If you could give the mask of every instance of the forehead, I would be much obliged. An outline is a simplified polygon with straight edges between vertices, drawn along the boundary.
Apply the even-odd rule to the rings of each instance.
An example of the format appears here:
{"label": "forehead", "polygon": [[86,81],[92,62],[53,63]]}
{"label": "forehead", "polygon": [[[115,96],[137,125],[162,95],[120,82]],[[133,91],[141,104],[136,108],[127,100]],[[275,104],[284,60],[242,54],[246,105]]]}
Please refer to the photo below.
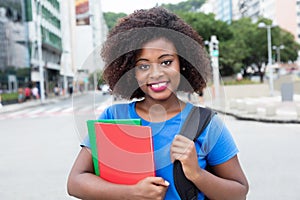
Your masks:
{"label": "forehead", "polygon": [[145,53],[145,51],[158,50],[164,52],[173,53],[171,54],[177,53],[177,51],[173,43],[170,41],[164,38],[159,38],[150,41],[146,43],[142,46],[142,53]]}

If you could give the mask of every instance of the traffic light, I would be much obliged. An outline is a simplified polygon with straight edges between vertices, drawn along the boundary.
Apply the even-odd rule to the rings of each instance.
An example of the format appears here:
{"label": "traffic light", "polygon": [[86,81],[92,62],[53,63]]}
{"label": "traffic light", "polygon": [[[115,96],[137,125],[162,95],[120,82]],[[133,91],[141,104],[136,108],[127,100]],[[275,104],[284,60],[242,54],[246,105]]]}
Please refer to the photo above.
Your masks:
{"label": "traffic light", "polygon": [[210,49],[211,56],[218,57],[219,55],[219,48],[218,46],[219,42],[216,37],[217,36],[211,36]]}
{"label": "traffic light", "polygon": [[216,42],[212,42],[212,45],[213,51],[218,50],[218,43]]}

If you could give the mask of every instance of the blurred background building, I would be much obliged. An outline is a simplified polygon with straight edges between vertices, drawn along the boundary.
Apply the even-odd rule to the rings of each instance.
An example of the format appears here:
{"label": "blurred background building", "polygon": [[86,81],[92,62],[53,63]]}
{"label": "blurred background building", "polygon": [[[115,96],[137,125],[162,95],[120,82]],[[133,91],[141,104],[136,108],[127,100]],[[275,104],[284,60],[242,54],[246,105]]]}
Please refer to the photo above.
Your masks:
{"label": "blurred background building", "polygon": [[[41,82],[43,81],[44,87],[46,94],[50,93],[55,85],[59,83],[59,79],[61,67],[61,58],[63,50],[62,47],[62,33],[61,10],[61,3],[57,0],[26,0],[25,2],[26,24],[24,25],[28,27],[28,37],[30,53],[31,77],[31,81],[37,83],[38,85],[42,84]],[[37,86],[42,90],[44,89]]]}
{"label": "blurred background building", "polygon": [[262,17],[270,19],[277,25],[286,30],[290,32],[294,35],[296,41],[300,43],[300,0],[243,0],[207,0],[205,4],[199,10],[206,13],[215,13],[216,19],[231,23],[232,20],[236,20],[242,17],[250,17],[253,21],[257,21],[258,17]]}
{"label": "blurred background building", "polygon": [[[100,56],[100,51],[99,51],[108,31],[103,15],[101,7],[101,0],[76,0],[76,26],[75,30],[76,36],[76,43],[77,47],[75,51],[75,58],[74,62],[78,70],[78,73],[76,77],[76,87],[81,90],[88,90],[89,85],[94,88],[96,87],[98,78],[96,73],[103,68],[104,64]],[[90,74],[93,74],[93,79],[90,83],[89,76]]]}
{"label": "blurred background building", "polygon": [[[75,86],[74,91],[79,90],[85,90],[96,87],[98,78],[96,72],[103,68],[103,63],[100,57],[100,47],[104,40],[108,31],[103,15],[101,5],[101,0],[0,0],[0,91],[9,92],[16,91],[18,87],[24,87],[30,84],[44,85],[45,94],[49,94],[53,93],[53,87],[58,86],[64,94],[70,85]],[[300,42],[300,0],[208,0],[201,8],[195,9],[201,12],[215,14],[216,19],[224,21],[230,24],[234,20],[244,17],[250,17],[254,22],[260,17],[268,18],[281,27],[294,35],[296,41]]]}
{"label": "blurred background building", "polygon": [[30,80],[29,77],[20,77],[19,81],[15,73],[11,73],[11,68],[13,67],[17,70],[22,71],[21,67],[29,69],[29,51],[26,44],[27,44],[26,29],[22,22],[22,18],[21,5],[17,6],[19,1],[13,0],[8,2],[13,6],[9,7],[7,2],[3,1],[0,4],[0,53],[0,70],[4,71],[4,70],[8,73],[0,73],[0,91],[3,88],[10,91],[17,91],[18,85]]}
{"label": "blurred background building", "polygon": [[[90,53],[104,41],[107,30],[102,14],[100,0],[70,0],[65,1],[61,0],[0,0],[0,61],[0,88],[1,92],[16,92],[17,88],[35,84],[39,87],[43,84],[44,93],[47,95],[52,93],[55,86],[59,87],[64,94],[69,86],[73,86],[75,81],[77,81],[76,73],[83,69],[86,71],[83,66]],[[95,71],[96,66],[92,66],[88,73]],[[83,81],[88,82],[86,78]]]}

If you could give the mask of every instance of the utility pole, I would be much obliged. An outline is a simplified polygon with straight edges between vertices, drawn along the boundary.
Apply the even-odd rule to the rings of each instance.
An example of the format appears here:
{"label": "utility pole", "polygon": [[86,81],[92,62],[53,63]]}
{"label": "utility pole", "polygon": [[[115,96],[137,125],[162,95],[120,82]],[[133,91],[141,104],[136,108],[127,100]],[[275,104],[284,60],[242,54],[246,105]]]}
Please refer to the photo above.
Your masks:
{"label": "utility pole", "polygon": [[216,103],[219,104],[220,98],[220,88],[219,71],[219,41],[218,41],[216,36],[214,35],[212,35],[211,38],[211,40],[209,44],[210,55],[211,57],[213,72],[213,81],[215,96]]}
{"label": "utility pole", "polygon": [[93,43],[93,80],[94,90],[97,90],[98,81],[97,76],[97,70],[96,61],[97,53],[96,49],[99,44],[100,44],[99,33],[99,28],[100,24],[99,19],[100,19],[99,12],[99,3],[93,0],[90,0],[89,3],[90,8],[89,8],[91,13],[90,18],[90,23],[92,27]]}
{"label": "utility pole", "polygon": [[273,79],[274,79],[273,75],[272,60],[272,49],[271,32],[271,28],[275,27],[277,25],[267,25],[263,22],[260,22],[258,25],[259,28],[266,28],[267,30],[268,53],[268,60],[269,76],[270,92],[270,96],[274,96],[274,84]]}
{"label": "utility pole", "polygon": [[40,78],[40,98],[42,103],[43,103],[45,99],[44,82],[44,73],[42,55],[42,43],[41,26],[41,11],[42,7],[41,0],[37,0],[36,2],[36,6],[37,12],[36,11],[37,17],[36,23],[37,39],[38,57],[39,72]]}
{"label": "utility pole", "polygon": [[273,46],[272,48],[276,51],[277,57],[277,63],[280,64],[281,63],[280,52],[281,50],[285,48],[285,46],[283,45],[279,45],[281,46]]}

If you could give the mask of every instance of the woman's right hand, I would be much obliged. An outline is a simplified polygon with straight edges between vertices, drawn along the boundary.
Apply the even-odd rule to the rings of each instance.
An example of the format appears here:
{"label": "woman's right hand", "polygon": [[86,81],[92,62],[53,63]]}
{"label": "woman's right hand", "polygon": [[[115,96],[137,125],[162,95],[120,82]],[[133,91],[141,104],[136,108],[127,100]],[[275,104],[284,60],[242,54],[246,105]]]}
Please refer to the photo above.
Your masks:
{"label": "woman's right hand", "polygon": [[134,199],[143,200],[160,200],[164,199],[164,197],[168,188],[169,184],[169,183],[162,178],[160,177],[148,177],[140,181],[135,185],[134,186]]}

